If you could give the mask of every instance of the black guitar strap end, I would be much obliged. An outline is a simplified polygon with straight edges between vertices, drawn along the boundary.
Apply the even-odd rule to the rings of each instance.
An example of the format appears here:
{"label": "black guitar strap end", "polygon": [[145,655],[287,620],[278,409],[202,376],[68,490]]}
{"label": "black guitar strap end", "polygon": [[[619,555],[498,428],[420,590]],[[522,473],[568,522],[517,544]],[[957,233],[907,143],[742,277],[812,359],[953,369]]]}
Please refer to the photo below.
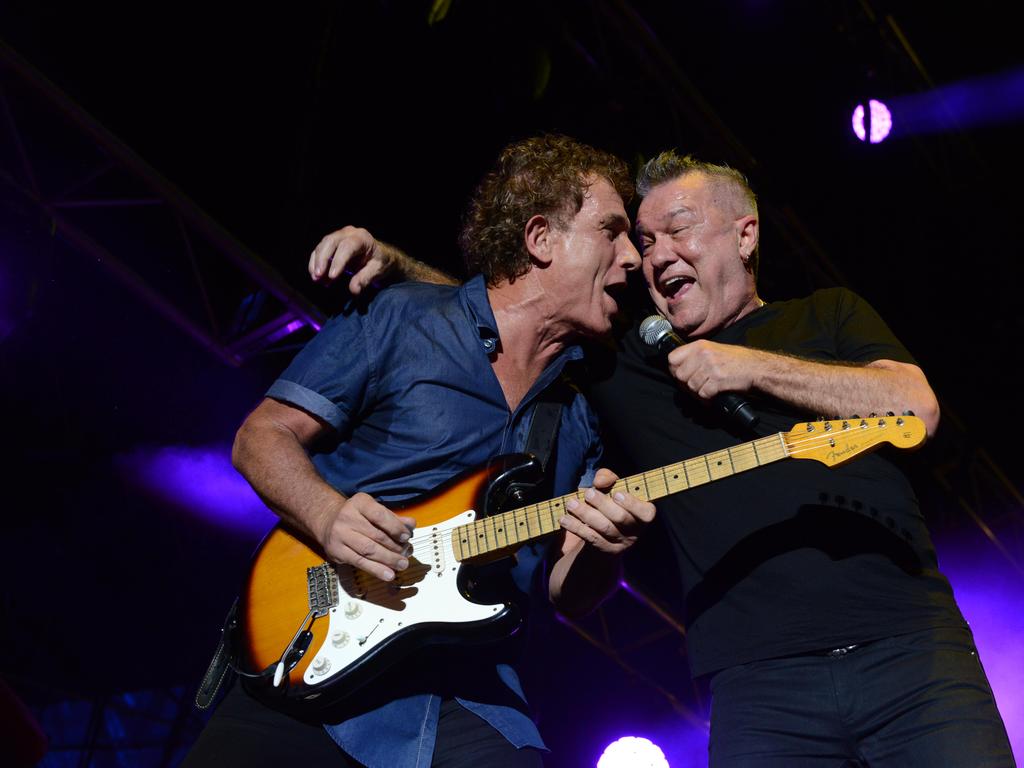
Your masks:
{"label": "black guitar strap end", "polygon": [[232,669],[231,661],[233,644],[232,640],[237,621],[237,599],[232,605],[225,620],[218,645],[197,691],[194,701],[196,707],[201,710],[207,710],[212,704],[221,688],[228,673]]}

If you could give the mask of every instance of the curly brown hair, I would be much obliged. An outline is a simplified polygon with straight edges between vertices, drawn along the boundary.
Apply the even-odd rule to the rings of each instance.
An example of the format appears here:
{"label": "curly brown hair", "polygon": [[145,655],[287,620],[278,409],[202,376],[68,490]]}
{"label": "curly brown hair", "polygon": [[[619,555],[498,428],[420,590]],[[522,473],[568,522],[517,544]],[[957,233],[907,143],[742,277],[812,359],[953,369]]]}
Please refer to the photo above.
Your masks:
{"label": "curly brown hair", "polygon": [[581,208],[587,191],[596,177],[606,179],[628,205],[633,195],[633,185],[627,165],[617,157],[579,142],[566,136],[544,135],[513,143],[503,150],[494,168],[485,176],[472,197],[459,239],[467,269],[470,274],[482,273],[490,286],[505,280],[512,281],[530,271],[531,261],[524,240],[524,227],[531,217],[538,214],[550,217],[556,226],[564,227]]}

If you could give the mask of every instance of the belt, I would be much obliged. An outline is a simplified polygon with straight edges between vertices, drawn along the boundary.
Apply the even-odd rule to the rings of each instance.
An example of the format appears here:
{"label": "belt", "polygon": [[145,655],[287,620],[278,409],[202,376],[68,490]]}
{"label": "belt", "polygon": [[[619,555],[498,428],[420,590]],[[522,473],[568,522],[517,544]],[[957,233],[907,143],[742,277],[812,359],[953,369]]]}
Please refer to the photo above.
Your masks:
{"label": "belt", "polygon": [[836,658],[842,658],[856,650],[863,647],[864,644],[854,644],[846,646],[810,652],[809,655]]}

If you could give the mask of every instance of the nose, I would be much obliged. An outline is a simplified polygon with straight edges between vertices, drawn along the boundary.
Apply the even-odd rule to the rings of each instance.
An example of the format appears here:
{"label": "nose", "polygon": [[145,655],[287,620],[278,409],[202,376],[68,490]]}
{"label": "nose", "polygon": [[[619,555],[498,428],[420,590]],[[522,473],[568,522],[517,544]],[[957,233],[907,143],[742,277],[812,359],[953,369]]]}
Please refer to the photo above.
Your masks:
{"label": "nose", "polygon": [[623,235],[620,239],[622,243],[617,254],[617,262],[626,272],[636,271],[640,269],[642,259],[633,242],[627,235]]}
{"label": "nose", "polygon": [[659,234],[654,236],[654,241],[648,247],[645,254],[645,258],[649,260],[652,266],[659,268],[663,267],[675,261],[677,257],[670,244],[671,238]]}

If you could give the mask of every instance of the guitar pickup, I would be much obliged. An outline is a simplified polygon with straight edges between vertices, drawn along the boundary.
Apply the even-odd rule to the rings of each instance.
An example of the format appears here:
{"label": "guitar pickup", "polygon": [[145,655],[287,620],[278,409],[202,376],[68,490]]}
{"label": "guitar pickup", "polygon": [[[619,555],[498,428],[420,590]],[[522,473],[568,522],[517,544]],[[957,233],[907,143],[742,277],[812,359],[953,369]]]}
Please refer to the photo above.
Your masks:
{"label": "guitar pickup", "polygon": [[324,616],[339,603],[339,593],[337,576],[332,566],[328,563],[324,563],[307,569],[307,577],[309,609],[314,618],[319,618]]}

